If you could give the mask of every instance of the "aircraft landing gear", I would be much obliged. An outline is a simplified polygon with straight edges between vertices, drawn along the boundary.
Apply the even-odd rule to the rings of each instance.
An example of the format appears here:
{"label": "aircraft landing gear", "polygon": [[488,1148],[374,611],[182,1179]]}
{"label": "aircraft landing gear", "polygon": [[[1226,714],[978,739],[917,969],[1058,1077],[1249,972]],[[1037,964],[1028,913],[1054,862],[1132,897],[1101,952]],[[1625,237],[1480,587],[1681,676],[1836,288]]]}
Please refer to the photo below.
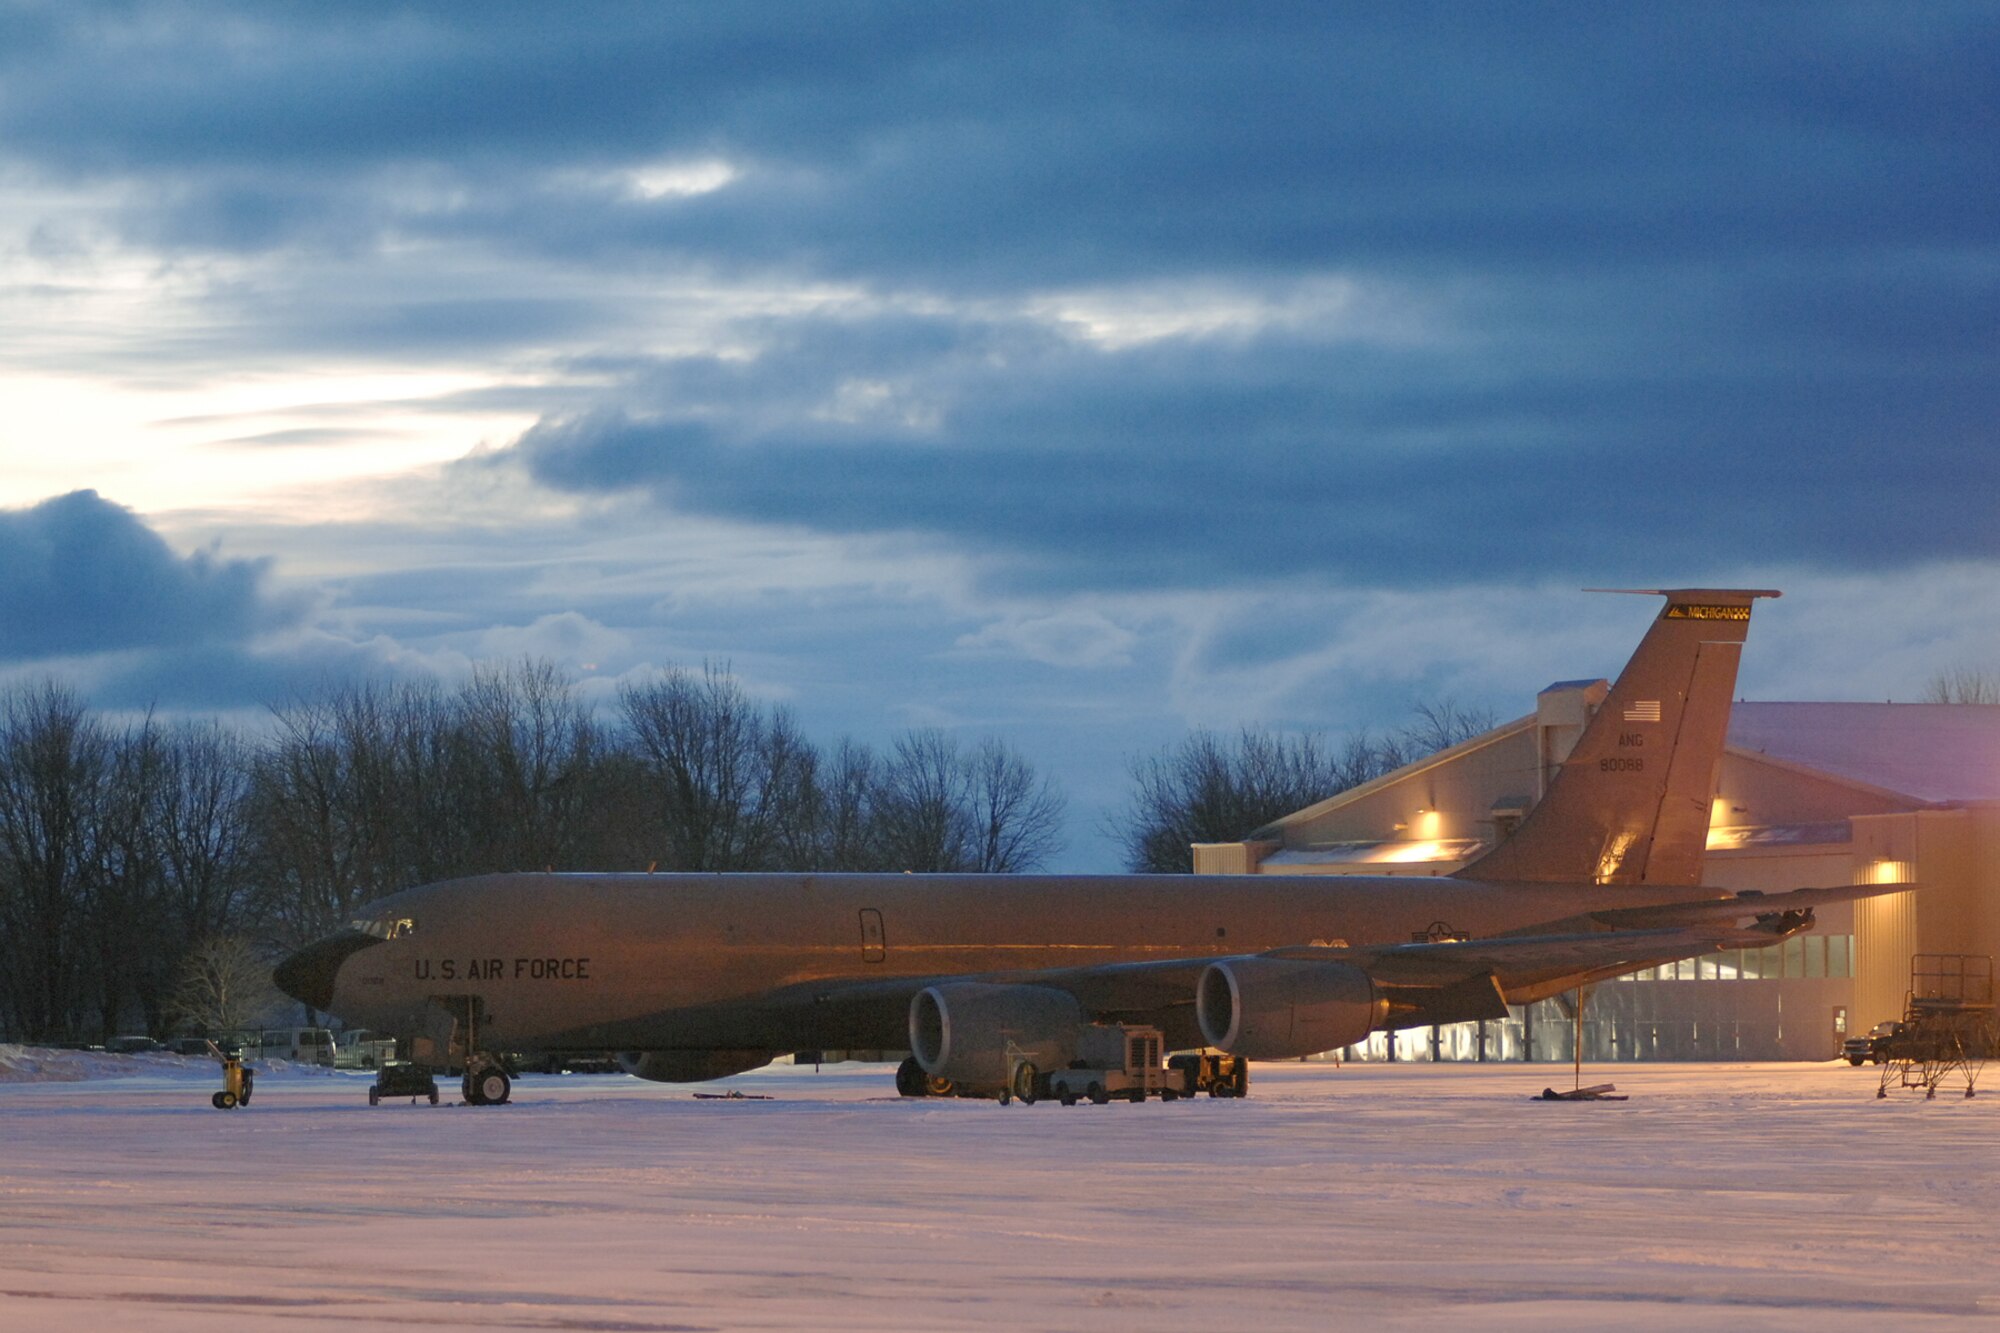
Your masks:
{"label": "aircraft landing gear", "polygon": [[940,1097],[955,1095],[956,1087],[951,1080],[930,1075],[912,1055],[904,1059],[897,1069],[895,1080],[898,1093],[905,1097]]}
{"label": "aircraft landing gear", "polygon": [[497,1063],[485,1057],[475,1057],[466,1069],[462,1084],[463,1100],[470,1105],[499,1105],[508,1103],[511,1093],[511,1081],[505,1070]]}

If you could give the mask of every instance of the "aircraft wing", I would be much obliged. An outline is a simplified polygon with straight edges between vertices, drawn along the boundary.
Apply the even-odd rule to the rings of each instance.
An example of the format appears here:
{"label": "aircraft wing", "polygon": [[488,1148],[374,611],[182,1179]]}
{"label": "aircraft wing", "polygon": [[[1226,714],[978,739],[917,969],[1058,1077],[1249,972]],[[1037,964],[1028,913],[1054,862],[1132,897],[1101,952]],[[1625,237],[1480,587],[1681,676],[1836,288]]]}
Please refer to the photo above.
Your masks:
{"label": "aircraft wing", "polygon": [[[710,1044],[758,1048],[783,1044],[772,1033],[822,1032],[828,1047],[893,1048],[907,1043],[912,1002],[927,988],[965,984],[1052,989],[1072,995],[1087,1021],[1148,1024],[1162,1028],[1170,1047],[1206,1044],[1197,1016],[1196,995],[1209,969],[1218,965],[1242,972],[1309,974],[1328,981],[1365,975],[1367,989],[1388,1008],[1376,1026],[1405,1027],[1506,1017],[1508,1008],[1641,969],[1720,950],[1763,947],[1810,927],[1814,906],[1908,889],[1897,884],[1848,886],[1763,895],[1751,893],[1658,906],[1601,909],[1519,933],[1477,938],[1344,947],[1296,946],[1252,954],[1191,956],[1051,969],[868,978],[827,977],[715,1006],[712,1012],[680,1011],[677,1022],[708,1034]],[[639,1033],[577,1033],[569,1045],[612,1048],[645,1044]]]}
{"label": "aircraft wing", "polygon": [[[1523,1004],[1635,970],[1723,949],[1762,947],[1801,929],[1806,922],[1793,921],[1741,928],[1718,922],[1696,927],[1572,932],[1360,947],[1299,946],[1234,957],[1350,968],[1366,974],[1399,1016],[1396,1027],[1504,1018],[1509,1004]],[[1171,1044],[1202,1045],[1194,1019],[1195,991],[1206,968],[1227,958],[1193,957],[1048,970],[888,979],[858,983],[818,983],[813,1000],[826,1012],[874,1010],[884,1019],[901,1016],[913,996],[928,986],[966,982],[1041,987],[1068,992],[1095,1021],[1153,1024],[1165,1030]]]}
{"label": "aircraft wing", "polygon": [[[1519,1004],[1608,977],[1724,949],[1763,947],[1811,926],[1814,907],[1912,889],[1911,883],[1814,888],[1771,894],[1744,892],[1732,897],[1653,906],[1603,909],[1515,934],[1464,940],[1427,941],[1358,947],[1299,946],[1268,951],[1256,956],[1287,961],[1337,963],[1360,968],[1378,985],[1406,989],[1459,987],[1490,975],[1511,1004]],[[1202,957],[977,977],[928,979],[916,987],[950,979],[1045,985],[1071,992],[1086,1008],[1106,1016],[1192,1002],[1192,986],[1212,959]]]}

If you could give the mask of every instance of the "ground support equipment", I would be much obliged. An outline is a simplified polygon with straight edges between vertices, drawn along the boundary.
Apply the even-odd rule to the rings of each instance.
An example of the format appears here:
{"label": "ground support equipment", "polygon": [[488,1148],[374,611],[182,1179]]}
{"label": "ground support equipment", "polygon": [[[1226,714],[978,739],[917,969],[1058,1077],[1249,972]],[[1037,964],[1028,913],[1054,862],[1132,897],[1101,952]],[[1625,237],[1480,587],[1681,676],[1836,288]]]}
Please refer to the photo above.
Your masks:
{"label": "ground support equipment", "polygon": [[376,1107],[384,1097],[427,1098],[431,1106],[439,1103],[439,1091],[432,1071],[427,1066],[401,1061],[386,1061],[378,1067],[375,1081],[369,1089],[369,1104]]}
{"label": "ground support equipment", "polygon": [[229,1110],[247,1106],[251,1099],[254,1082],[254,1072],[242,1062],[239,1051],[224,1052],[214,1041],[208,1041],[208,1050],[222,1064],[224,1087],[212,1095],[211,1104],[218,1110]]}
{"label": "ground support equipment", "polygon": [[1027,1105],[1050,1097],[1069,1107],[1085,1100],[1099,1106],[1114,1100],[1141,1102],[1152,1096],[1168,1102],[1194,1097],[1203,1090],[1217,1097],[1241,1097],[1248,1092],[1248,1064],[1237,1056],[1199,1052],[1180,1054],[1162,1062],[1164,1037],[1159,1029],[1145,1026],[1095,1025],[1085,1033],[1077,1058],[1066,1068],[1043,1071],[1025,1059],[1013,1062],[1013,1074],[998,1098],[1003,1104],[1016,1099]]}
{"label": "ground support equipment", "polygon": [[1885,1099],[1891,1087],[1923,1091],[1926,1099],[1934,1099],[1940,1086],[1948,1080],[1963,1079],[1965,1097],[1972,1098],[1985,1063],[2000,1047],[2000,1011],[1995,1008],[1991,957],[1970,955],[1920,954],[1912,958],[1912,979],[1901,1028],[1881,1043],[1884,1063],[1877,1096]]}

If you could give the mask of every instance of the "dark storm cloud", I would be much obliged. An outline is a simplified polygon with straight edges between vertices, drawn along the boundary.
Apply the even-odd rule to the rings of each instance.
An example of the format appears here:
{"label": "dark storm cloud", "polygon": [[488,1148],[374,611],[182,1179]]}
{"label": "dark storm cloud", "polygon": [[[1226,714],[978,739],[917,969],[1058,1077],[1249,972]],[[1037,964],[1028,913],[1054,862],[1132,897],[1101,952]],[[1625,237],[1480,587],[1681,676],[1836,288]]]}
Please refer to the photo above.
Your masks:
{"label": "dark storm cloud", "polygon": [[[2000,470],[2000,13],[1981,5],[1083,7],[1027,4],[980,12],[857,3],[807,6],[38,7],[0,18],[0,152],[51,178],[137,183],[117,225],[162,250],[305,256],[326,276],[223,297],[274,339],[308,351],[408,355],[546,349],[572,380],[528,393],[544,421],[513,451],[544,484],[579,492],[642,491],[688,511],[831,532],[919,531],[982,553],[1017,587],[1206,586],[1301,578],[1409,585],[1587,571],[1586,579],[1676,577],[1774,559],[1848,569],[2000,555],[1989,513]],[[1020,313],[1063,288],[1194,290],[1207,283],[1278,295],[1334,274],[1422,312],[1412,337],[1347,330],[1338,313],[1109,350]],[[873,314],[716,316],[730,355],[662,354],[636,332],[659,274],[788,285],[846,283],[879,302]],[[461,289],[346,288],[342,262],[415,246],[463,261]],[[648,198],[621,172],[710,160],[737,173],[706,193]],[[914,292],[934,315],[879,314]]]}
{"label": "dark storm cloud", "polygon": [[240,643],[259,633],[298,622],[303,608],[263,589],[268,560],[223,559],[205,550],[181,557],[128,510],[86,490],[49,500],[28,509],[0,511],[0,663],[145,648],[187,649]]}
{"label": "dark storm cloud", "polygon": [[[295,238],[365,242],[372,227],[573,252],[640,250],[964,284],[1101,278],[1190,262],[1284,268],[1334,262],[1573,263],[1580,257],[1688,255],[1987,238],[1995,197],[1997,22],[1980,6],[1775,5],[1671,9],[1280,6],[1262,10],[1021,5],[982,14],[892,3],[797,6],[313,8],[49,7],[10,15],[0,127],[11,152],[62,174],[138,175],[167,186],[129,220],[182,242],[253,250]],[[715,155],[745,166],[739,185],[677,204],[613,199],[551,172]]]}
{"label": "dark storm cloud", "polygon": [[[1661,292],[1685,325],[1634,328],[1602,293],[1556,303],[1578,342],[1560,361],[1496,349],[1469,359],[1458,346],[1390,349],[1299,337],[1173,340],[1118,352],[1064,350],[1044,331],[897,321],[790,328],[788,341],[753,361],[683,360],[632,378],[626,397],[645,406],[547,419],[516,450],[542,483],[577,492],[645,489],[673,508],[840,533],[904,530],[948,537],[998,557],[1007,583],[1045,588],[1195,586],[1301,579],[1412,586],[1590,570],[1592,578],[1688,577],[1757,561],[1899,565],[1940,557],[2000,557],[1990,498],[2000,491],[2000,451],[1989,447],[1995,392],[1965,368],[1995,361],[1995,334],[1954,323],[1947,308],[1923,328],[1878,330],[1831,315],[1816,286],[1774,275],[1752,285],[1744,322],[1783,325],[1783,354],[1767,353],[1768,329],[1737,332],[1739,301]],[[907,380],[941,399],[936,420],[827,422],[811,409],[834,399],[841,375]],[[1547,338],[1513,324],[1542,297],[1525,295],[1489,333],[1496,340]],[[2000,297],[1992,281],[1931,296],[1939,306]]]}

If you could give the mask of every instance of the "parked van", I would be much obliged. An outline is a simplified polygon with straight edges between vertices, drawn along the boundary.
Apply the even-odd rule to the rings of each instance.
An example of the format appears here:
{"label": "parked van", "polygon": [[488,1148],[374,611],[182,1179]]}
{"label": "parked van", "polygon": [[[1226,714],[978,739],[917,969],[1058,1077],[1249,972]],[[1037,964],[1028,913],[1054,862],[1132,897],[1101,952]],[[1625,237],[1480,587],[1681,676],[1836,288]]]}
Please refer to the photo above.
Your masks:
{"label": "parked van", "polygon": [[257,1034],[258,1040],[256,1048],[244,1043],[243,1054],[244,1059],[282,1060],[333,1067],[338,1046],[334,1035],[328,1028],[302,1028],[263,1029]]}

